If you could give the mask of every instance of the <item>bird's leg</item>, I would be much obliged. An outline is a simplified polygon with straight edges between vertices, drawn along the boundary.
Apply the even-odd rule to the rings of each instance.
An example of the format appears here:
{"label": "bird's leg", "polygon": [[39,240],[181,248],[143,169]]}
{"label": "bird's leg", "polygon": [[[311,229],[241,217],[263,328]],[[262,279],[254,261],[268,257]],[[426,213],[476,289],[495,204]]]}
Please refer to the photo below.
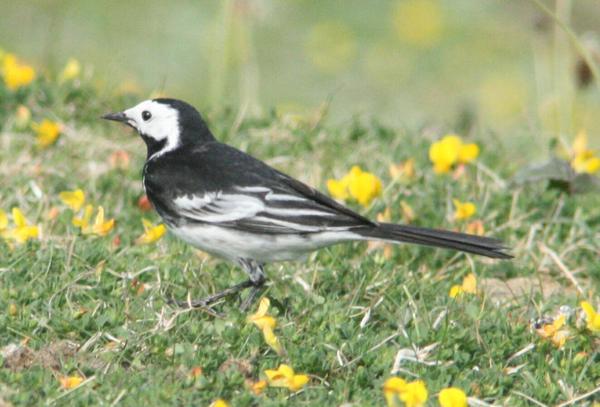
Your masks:
{"label": "bird's leg", "polygon": [[263,265],[256,262],[252,260],[241,260],[240,263],[246,272],[249,276],[252,283],[251,290],[247,297],[242,303],[240,307],[240,311],[244,312],[255,302],[259,295],[263,290],[266,279],[264,274]]}
{"label": "bird's leg", "polygon": [[177,305],[184,308],[197,308],[206,307],[222,298],[235,294],[249,287],[253,286],[253,283],[250,279],[241,283],[237,284],[222,291],[212,295],[199,300],[177,301],[172,301]]}
{"label": "bird's leg", "polygon": [[265,278],[262,265],[250,260],[241,259],[239,262],[243,269],[250,276],[249,280],[242,282],[217,293],[199,300],[175,301],[170,302],[184,308],[197,308],[206,307],[223,298],[237,293],[247,288],[251,287],[252,289],[248,297],[242,302],[241,310],[245,311],[249,306],[253,304],[265,283]]}

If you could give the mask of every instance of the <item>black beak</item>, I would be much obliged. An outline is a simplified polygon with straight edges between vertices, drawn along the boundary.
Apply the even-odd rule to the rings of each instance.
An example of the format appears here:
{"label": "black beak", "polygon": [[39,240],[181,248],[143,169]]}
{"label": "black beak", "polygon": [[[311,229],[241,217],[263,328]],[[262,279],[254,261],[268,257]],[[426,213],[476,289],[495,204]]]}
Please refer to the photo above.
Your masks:
{"label": "black beak", "polygon": [[122,112],[117,112],[119,113],[112,113],[106,114],[101,117],[102,119],[120,122],[128,124],[128,119],[126,115]]}

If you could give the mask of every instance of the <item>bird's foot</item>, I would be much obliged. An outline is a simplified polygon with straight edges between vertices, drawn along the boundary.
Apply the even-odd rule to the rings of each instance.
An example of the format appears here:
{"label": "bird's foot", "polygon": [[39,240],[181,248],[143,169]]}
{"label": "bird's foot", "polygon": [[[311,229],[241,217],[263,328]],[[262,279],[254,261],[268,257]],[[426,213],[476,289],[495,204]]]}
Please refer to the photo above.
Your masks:
{"label": "bird's foot", "polygon": [[264,289],[264,281],[257,285],[253,285],[248,295],[242,302],[240,306],[240,311],[242,312],[246,312],[256,301],[260,294]]}
{"label": "bird's foot", "polygon": [[225,297],[233,295],[250,287],[252,288],[247,298],[242,303],[240,307],[240,311],[244,312],[255,302],[258,296],[263,289],[265,281],[263,278],[257,281],[248,280],[228,288],[220,292],[204,298],[197,300],[188,299],[184,301],[170,300],[169,303],[184,308],[192,309],[193,308],[207,308],[214,303]]}

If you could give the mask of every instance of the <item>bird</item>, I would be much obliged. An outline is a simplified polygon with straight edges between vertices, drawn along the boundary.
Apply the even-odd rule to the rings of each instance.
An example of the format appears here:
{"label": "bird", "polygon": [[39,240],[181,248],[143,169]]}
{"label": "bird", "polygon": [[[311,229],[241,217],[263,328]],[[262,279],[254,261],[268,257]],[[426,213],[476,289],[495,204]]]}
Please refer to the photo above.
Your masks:
{"label": "bird", "polygon": [[251,288],[250,292],[241,305],[242,310],[247,309],[260,294],[266,281],[264,266],[270,263],[302,259],[312,252],[321,248],[350,241],[378,241],[415,244],[450,249],[498,259],[512,258],[502,240],[445,230],[373,221],[313,188],[234,147],[218,141],[214,136],[198,111],[191,105],[181,100],[169,98],[156,98],[143,101],[135,106],[120,112],[106,114],[101,118],[122,123],[134,129],[146,144],[147,155],[142,173],[142,180],[146,195],[172,234],[198,249],[237,264],[246,272],[248,279],[200,300],[178,302],[181,306],[207,307],[223,298]]}

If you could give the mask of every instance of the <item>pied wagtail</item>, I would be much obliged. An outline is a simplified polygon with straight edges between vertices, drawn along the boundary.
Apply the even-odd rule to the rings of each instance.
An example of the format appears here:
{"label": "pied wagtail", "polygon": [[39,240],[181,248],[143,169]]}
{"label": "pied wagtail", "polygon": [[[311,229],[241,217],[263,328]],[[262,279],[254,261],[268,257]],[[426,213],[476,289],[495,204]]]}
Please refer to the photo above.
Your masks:
{"label": "pied wagtail", "polygon": [[217,141],[196,109],[181,100],[161,98],[146,101],[122,112],[107,114],[102,118],[127,124],[137,131],[147,145],[147,157],[143,170],[143,184],[148,197],[171,232],[196,248],[239,264],[249,276],[249,280],[201,300],[185,303],[195,307],[206,306],[221,298],[252,286],[252,291],[242,305],[243,310],[254,301],[265,281],[263,266],[267,263],[297,259],[319,248],[348,241],[376,240],[397,243],[410,243],[452,249],[494,258],[506,259],[511,257],[500,240],[443,230],[371,221],[318,191],[235,148]]}

